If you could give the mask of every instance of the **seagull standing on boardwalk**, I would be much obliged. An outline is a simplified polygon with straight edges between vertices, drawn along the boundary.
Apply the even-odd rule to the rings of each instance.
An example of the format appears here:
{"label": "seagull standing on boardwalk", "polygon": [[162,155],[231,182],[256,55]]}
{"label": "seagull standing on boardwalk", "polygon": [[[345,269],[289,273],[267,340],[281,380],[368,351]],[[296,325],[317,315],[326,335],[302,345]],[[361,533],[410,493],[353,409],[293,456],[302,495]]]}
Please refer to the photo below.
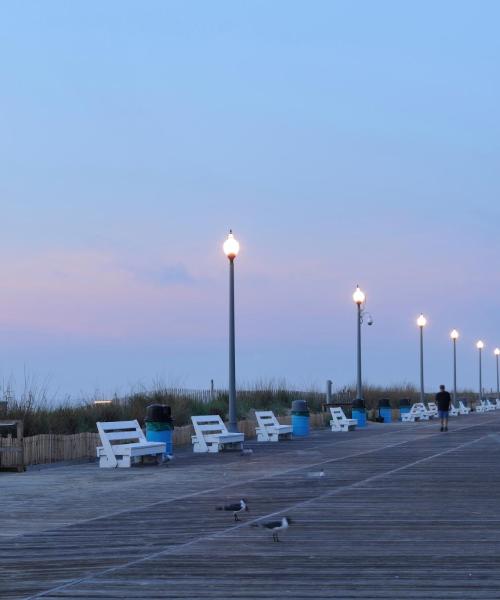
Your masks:
{"label": "seagull standing on boardwalk", "polygon": [[285,516],[281,520],[271,521],[259,523],[254,523],[250,526],[255,527],[261,527],[266,529],[272,531],[273,542],[279,542],[279,533],[285,531],[293,522],[291,518]]}
{"label": "seagull standing on boardwalk", "polygon": [[238,516],[239,513],[249,511],[248,505],[246,499],[241,499],[239,502],[222,506],[216,507],[216,510],[233,512],[234,520],[238,521],[240,520]]}

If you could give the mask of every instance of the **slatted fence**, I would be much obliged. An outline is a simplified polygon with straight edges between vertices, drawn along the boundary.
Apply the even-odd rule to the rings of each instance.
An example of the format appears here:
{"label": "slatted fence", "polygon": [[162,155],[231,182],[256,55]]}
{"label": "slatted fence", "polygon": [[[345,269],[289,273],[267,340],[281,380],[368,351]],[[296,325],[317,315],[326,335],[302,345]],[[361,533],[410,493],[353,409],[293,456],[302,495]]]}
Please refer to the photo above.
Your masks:
{"label": "slatted fence", "polygon": [[[99,433],[87,432],[72,435],[50,434],[45,434],[27,437],[23,439],[24,453],[24,462],[25,466],[83,459],[94,459],[96,455],[96,447],[100,444]],[[185,446],[191,444],[191,437],[194,433],[191,425],[175,428],[173,438],[174,447]],[[255,422],[251,419],[239,421],[238,427],[247,439],[255,438]],[[312,413],[310,419],[311,428],[323,427],[328,419],[325,413]],[[18,442],[12,438],[0,438],[0,444],[8,449]],[[280,422],[284,424],[291,424],[291,417],[284,416],[279,418]],[[6,458],[9,453],[3,453]]]}

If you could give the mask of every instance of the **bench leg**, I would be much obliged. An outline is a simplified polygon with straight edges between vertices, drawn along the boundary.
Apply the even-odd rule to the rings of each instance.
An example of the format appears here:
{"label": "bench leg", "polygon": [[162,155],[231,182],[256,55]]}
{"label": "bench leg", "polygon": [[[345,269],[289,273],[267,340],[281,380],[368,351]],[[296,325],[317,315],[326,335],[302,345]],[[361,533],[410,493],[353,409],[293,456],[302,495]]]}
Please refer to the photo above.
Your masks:
{"label": "bench leg", "polygon": [[105,456],[100,456],[99,461],[99,467],[102,468],[114,468],[118,465],[114,464],[112,464],[108,459],[108,457],[104,455]]}

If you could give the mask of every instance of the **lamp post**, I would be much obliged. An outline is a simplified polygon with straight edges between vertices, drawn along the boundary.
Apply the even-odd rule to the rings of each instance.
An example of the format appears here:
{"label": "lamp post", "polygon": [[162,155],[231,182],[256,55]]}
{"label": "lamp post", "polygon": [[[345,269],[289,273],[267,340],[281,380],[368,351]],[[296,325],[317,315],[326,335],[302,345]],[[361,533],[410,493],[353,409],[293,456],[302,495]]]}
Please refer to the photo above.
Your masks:
{"label": "lamp post", "polygon": [[452,339],[453,345],[453,403],[456,404],[457,398],[457,366],[456,343],[459,336],[459,332],[455,329],[453,329],[450,334],[450,338]]}
{"label": "lamp post", "polygon": [[420,330],[420,402],[423,403],[425,402],[424,384],[424,360],[423,355],[424,351],[423,340],[423,331],[428,321],[422,313],[417,320],[417,324]]}
{"label": "lamp post", "polygon": [[223,245],[223,250],[229,261],[229,426],[228,428],[230,432],[238,432],[237,420],[236,399],[235,364],[235,320],[234,297],[234,261],[239,252],[239,243],[234,237],[231,229],[227,238]]}
{"label": "lamp post", "polygon": [[483,399],[482,394],[482,351],[484,347],[484,342],[480,339],[476,344],[479,354],[479,400],[481,404]]}
{"label": "lamp post", "polygon": [[353,294],[353,299],[357,307],[357,373],[356,394],[356,398],[353,404],[353,417],[357,418],[359,426],[365,426],[365,414],[364,401],[362,387],[362,370],[361,347],[361,328],[363,311],[362,310],[362,305],[365,301],[365,295],[358,284],[355,291]]}
{"label": "lamp post", "polygon": [[496,358],[496,372],[497,392],[497,400],[499,400],[500,398],[500,385],[499,368],[499,364],[500,348],[496,347],[494,351],[494,354]]}

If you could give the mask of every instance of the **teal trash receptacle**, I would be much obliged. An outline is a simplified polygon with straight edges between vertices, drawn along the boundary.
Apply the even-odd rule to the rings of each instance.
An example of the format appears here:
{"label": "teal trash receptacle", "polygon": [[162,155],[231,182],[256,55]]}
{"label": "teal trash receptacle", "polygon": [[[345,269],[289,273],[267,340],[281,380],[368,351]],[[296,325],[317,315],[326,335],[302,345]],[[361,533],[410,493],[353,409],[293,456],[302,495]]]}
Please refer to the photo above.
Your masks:
{"label": "teal trash receptacle", "polygon": [[165,456],[173,456],[173,421],[171,415],[171,410],[168,405],[154,404],[147,407],[146,426],[146,440],[154,442],[164,442],[166,447]]}
{"label": "teal trash receptacle", "polygon": [[367,423],[366,416],[366,410],[364,405],[364,401],[360,399],[353,400],[352,409],[352,418],[357,420],[357,427],[359,428],[366,427]]}
{"label": "teal trash receptacle", "polygon": [[385,398],[379,401],[379,415],[383,420],[384,423],[392,423],[392,411],[389,399]]}
{"label": "teal trash receptacle", "polygon": [[310,415],[306,400],[296,400],[292,402],[292,436],[304,437],[308,436],[310,431]]}
{"label": "teal trash receptacle", "polygon": [[406,398],[404,399],[399,400],[399,407],[400,415],[399,419],[401,422],[401,415],[410,412],[411,408],[411,403],[410,399]]}

